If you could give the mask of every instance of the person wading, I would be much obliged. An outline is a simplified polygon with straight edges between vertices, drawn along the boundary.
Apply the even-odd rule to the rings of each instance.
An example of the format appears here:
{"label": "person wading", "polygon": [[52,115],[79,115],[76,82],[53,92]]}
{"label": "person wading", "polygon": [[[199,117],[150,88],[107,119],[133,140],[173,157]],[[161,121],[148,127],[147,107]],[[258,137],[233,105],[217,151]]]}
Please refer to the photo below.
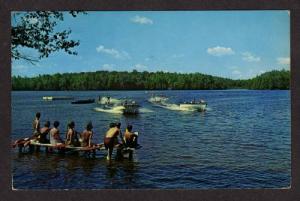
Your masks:
{"label": "person wading", "polygon": [[115,145],[120,144],[118,141],[118,137],[121,133],[120,129],[121,125],[121,123],[116,123],[118,124],[111,123],[110,126],[109,130],[107,131],[104,139],[104,143],[105,147],[108,151],[107,160],[111,160],[112,152],[113,154],[113,149]]}

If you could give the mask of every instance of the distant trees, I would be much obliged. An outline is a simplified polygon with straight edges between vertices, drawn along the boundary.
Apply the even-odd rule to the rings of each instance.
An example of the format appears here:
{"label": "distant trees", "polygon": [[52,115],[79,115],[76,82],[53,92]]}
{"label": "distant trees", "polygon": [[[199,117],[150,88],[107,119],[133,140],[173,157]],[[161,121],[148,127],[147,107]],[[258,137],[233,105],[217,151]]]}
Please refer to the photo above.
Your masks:
{"label": "distant trees", "polygon": [[231,89],[235,88],[256,89],[289,89],[290,76],[290,72],[285,70],[268,72],[249,80],[234,80],[198,73],[186,74],[158,72],[138,72],[134,70],[133,72],[102,71],[92,72],[71,73],[48,75],[41,75],[32,78],[16,76],[12,76],[12,89],[15,90],[161,90],[172,89],[185,90],[208,89]]}
{"label": "distant trees", "polygon": [[246,86],[250,89],[289,89],[290,85],[290,71],[284,70],[279,71],[275,70],[272,71],[268,72],[267,72],[255,77],[255,78],[248,80]]}

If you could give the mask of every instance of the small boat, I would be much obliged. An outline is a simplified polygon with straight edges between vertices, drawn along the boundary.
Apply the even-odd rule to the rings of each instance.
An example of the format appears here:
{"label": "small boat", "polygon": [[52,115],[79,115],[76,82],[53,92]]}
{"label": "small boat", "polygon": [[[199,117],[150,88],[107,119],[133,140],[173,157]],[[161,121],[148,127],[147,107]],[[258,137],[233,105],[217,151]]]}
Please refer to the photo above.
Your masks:
{"label": "small boat", "polygon": [[169,99],[167,97],[162,95],[160,96],[156,96],[152,95],[151,98],[148,99],[148,101],[152,103],[156,103],[160,104],[165,102]]}
{"label": "small boat", "polygon": [[104,105],[100,108],[101,107],[94,108],[95,111],[102,112],[112,113],[121,114],[137,114],[139,113],[139,109],[140,105],[135,102],[136,101],[128,100],[127,99],[122,101],[120,100],[119,99],[120,103],[112,104],[102,104]]}
{"label": "small boat", "polygon": [[45,96],[44,95],[43,100],[49,101],[58,100],[73,100],[74,98],[73,97],[63,96],[55,96],[57,97],[49,96]]}
{"label": "small boat", "polygon": [[114,105],[122,102],[121,101],[121,100],[113,98],[109,96],[105,96],[101,97],[99,95],[97,102],[97,104],[106,105]]}
{"label": "small boat", "polygon": [[198,102],[194,100],[190,102],[186,102],[179,104],[179,107],[182,109],[192,110],[201,111],[205,111],[207,106],[207,103],[203,100],[198,101]]}
{"label": "small boat", "polygon": [[140,105],[138,105],[135,101],[131,101],[125,100],[121,105],[124,107],[123,112],[123,114],[137,114],[139,113],[139,109]]}
{"label": "small boat", "polygon": [[71,104],[88,104],[96,102],[95,101],[95,99],[84,99],[80,100],[76,100],[71,102]]}

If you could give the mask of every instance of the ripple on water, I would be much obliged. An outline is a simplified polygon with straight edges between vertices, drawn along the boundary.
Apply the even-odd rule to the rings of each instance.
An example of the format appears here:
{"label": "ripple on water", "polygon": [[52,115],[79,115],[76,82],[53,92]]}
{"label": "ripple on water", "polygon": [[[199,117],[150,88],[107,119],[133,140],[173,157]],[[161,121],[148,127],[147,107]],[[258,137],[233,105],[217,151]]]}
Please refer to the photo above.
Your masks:
{"label": "ripple on water", "polygon": [[[34,113],[38,111],[42,112],[42,122],[57,120],[61,122],[60,129],[64,136],[67,122],[72,119],[76,122],[76,130],[82,131],[87,121],[93,120],[95,134],[93,139],[97,144],[101,142],[110,122],[115,121],[121,121],[123,131],[127,124],[132,124],[135,131],[139,131],[139,142],[143,147],[134,155],[134,161],[126,161],[107,163],[104,153],[97,154],[97,159],[87,159],[82,157],[49,155],[43,153],[30,155],[20,155],[13,153],[12,158],[13,186],[18,189],[100,189],[162,188],[166,189],[173,188],[278,188],[290,186],[291,171],[290,138],[290,100],[289,91],[253,91],[249,90],[239,91],[174,91],[170,90],[161,92],[170,98],[170,102],[176,104],[196,98],[205,99],[208,103],[208,110],[204,113],[175,111],[155,106],[147,101],[147,95],[142,91],[70,92],[12,92],[12,138],[16,139],[27,135],[30,131]],[[116,98],[131,97],[141,104],[146,110],[137,116],[126,116],[115,114],[97,112],[92,109],[98,106],[94,104],[74,107],[67,101],[42,102],[41,97],[49,94],[88,98],[97,97],[101,95],[109,95]]]}

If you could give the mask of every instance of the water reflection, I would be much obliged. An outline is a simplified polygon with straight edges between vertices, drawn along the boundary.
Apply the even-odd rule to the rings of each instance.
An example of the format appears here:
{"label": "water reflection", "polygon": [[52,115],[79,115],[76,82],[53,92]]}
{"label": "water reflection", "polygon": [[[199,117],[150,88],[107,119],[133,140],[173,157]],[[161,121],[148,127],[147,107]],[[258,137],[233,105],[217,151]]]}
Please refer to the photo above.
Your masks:
{"label": "water reflection", "polygon": [[106,168],[107,172],[106,173],[106,180],[109,181],[109,186],[106,187],[109,188],[116,188],[120,187],[125,188],[137,188],[136,180],[137,182],[138,180],[138,170],[139,172],[138,166],[138,162],[137,162],[130,160],[123,160],[121,161],[107,161]]}
{"label": "water reflection", "polygon": [[89,181],[95,187],[95,183],[101,184],[101,188],[103,188],[103,184],[107,184],[105,188],[132,188],[137,187],[136,181],[138,180],[138,162],[129,159],[107,161],[104,156],[99,156],[96,158],[87,158],[75,155],[65,155],[41,153],[25,154],[15,153],[14,160],[19,162],[19,164],[24,163],[24,161],[31,161],[30,165],[14,167],[14,172],[24,172],[26,168],[29,173],[20,176],[32,180],[32,185],[39,186],[44,185],[45,178],[47,181],[48,188],[59,188],[59,185],[71,188],[83,185],[88,185]]}

